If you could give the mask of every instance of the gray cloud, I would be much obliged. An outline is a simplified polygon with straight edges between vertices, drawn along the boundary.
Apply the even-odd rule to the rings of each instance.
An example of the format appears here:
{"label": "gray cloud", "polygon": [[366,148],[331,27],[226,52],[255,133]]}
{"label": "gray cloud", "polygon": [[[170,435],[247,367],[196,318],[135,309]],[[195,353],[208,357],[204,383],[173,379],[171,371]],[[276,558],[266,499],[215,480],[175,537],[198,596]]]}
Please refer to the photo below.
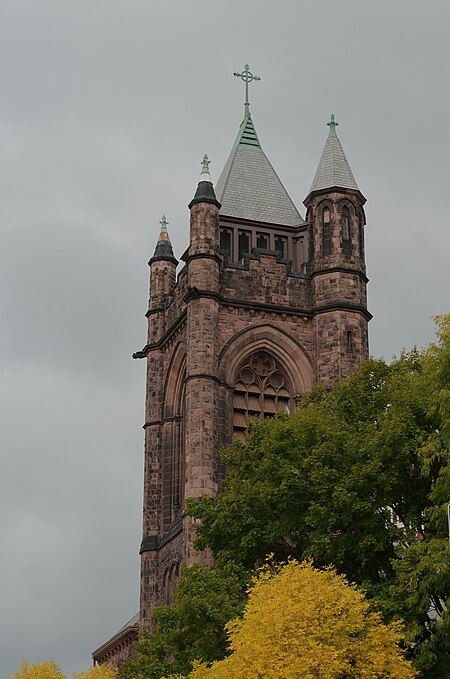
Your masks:
{"label": "gray cloud", "polygon": [[247,62],[262,79],[251,91],[252,114],[263,147],[298,207],[308,192],[327,133],[326,122],[333,111],[340,124],[338,132],[359,185],[367,197],[367,254],[372,354],[389,358],[403,348],[433,340],[432,314],[448,311],[450,282],[450,231],[446,220],[449,144],[447,132],[450,5],[446,1],[382,0],[375,4],[359,0],[262,3],[252,0],[227,2],[116,0],[3,0],[0,7],[0,352],[2,384],[0,406],[2,425],[0,484],[1,595],[0,675],[13,673],[21,660],[56,659],[67,673],[89,666],[91,649],[103,642],[137,610],[143,438],[144,365],[129,356],[144,344],[148,278],[147,260],[152,254],[162,213],[166,212],[177,256],[188,243],[188,203],[195,189],[203,153],[209,152],[213,177],[217,180],[241,122],[243,91],[232,73]]}

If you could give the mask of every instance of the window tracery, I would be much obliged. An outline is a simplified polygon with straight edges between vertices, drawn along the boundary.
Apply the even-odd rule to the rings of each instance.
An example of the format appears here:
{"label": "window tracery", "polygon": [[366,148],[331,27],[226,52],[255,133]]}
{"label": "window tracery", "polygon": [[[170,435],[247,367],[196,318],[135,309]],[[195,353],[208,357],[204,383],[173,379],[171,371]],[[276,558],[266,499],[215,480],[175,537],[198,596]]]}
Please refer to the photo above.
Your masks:
{"label": "window tracery", "polygon": [[292,385],[284,369],[276,359],[267,351],[259,350],[250,356],[240,368],[235,383],[233,405],[233,419],[234,433],[243,439],[247,426],[247,416],[254,416],[262,418],[272,417],[281,412],[289,412],[292,408]]}

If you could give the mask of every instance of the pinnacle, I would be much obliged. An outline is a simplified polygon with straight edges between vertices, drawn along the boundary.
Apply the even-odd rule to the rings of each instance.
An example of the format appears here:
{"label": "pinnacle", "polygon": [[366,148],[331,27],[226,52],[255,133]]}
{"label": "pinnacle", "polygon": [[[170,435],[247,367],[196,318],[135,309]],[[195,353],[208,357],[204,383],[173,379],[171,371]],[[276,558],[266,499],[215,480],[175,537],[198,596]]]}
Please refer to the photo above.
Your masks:
{"label": "pinnacle", "polygon": [[201,203],[211,203],[216,205],[220,209],[221,206],[216,197],[209,169],[210,162],[206,153],[201,163],[202,169],[196,192],[188,206],[190,210],[194,204]]}
{"label": "pinnacle", "polygon": [[167,227],[168,223],[165,214],[160,221],[161,228],[159,236],[152,259],[151,258],[150,263],[155,260],[166,260],[175,262],[176,264],[178,263],[174,256],[171,242]]}
{"label": "pinnacle", "polygon": [[326,124],[330,127],[329,135],[326,140],[316,173],[309,193],[316,191],[335,187],[359,190],[358,186],[354,177],[340,141],[336,132],[336,127],[338,124],[335,120],[334,114],[332,113],[330,122]]}

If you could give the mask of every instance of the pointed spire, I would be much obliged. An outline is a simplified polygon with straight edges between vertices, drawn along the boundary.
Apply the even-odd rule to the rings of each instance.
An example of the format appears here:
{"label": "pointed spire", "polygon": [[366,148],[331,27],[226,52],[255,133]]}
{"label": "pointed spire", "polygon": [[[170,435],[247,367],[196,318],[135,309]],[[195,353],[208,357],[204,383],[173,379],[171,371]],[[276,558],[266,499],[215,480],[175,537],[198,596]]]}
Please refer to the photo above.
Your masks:
{"label": "pointed spire", "polygon": [[155,249],[154,254],[149,263],[150,264],[156,260],[166,260],[174,262],[178,265],[178,262],[174,256],[172,246],[167,228],[168,222],[164,214],[159,222],[161,226],[159,237]]}
{"label": "pointed spire", "polygon": [[220,210],[221,205],[217,200],[209,170],[210,162],[206,153],[203,157],[201,165],[202,167],[201,173],[196,192],[193,199],[188,206],[190,210],[195,203],[212,203],[218,206]]}
{"label": "pointed spire", "polygon": [[312,185],[309,193],[320,190],[335,188],[333,187],[342,188],[353,189],[358,191],[359,189],[336,132],[337,123],[333,113],[331,119],[327,124],[330,128],[328,137],[326,141]]}
{"label": "pointed spire", "polygon": [[227,161],[217,183],[216,190],[218,198],[222,204],[221,215],[293,227],[301,225],[305,223],[267,157],[262,149],[249,111],[240,126],[237,136]]}

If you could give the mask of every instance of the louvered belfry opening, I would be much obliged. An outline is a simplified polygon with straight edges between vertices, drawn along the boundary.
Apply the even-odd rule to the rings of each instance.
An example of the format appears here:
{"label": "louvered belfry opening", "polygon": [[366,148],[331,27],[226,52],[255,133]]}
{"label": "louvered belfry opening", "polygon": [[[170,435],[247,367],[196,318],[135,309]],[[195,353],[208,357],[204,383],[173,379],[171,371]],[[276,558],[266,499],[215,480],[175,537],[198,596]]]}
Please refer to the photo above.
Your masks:
{"label": "louvered belfry opening", "polygon": [[281,412],[290,412],[292,408],[292,386],[286,372],[277,359],[268,352],[263,350],[259,350],[246,359],[239,369],[235,383],[233,405],[233,420],[234,434],[243,440],[247,428],[249,416],[263,418],[272,417]]}

